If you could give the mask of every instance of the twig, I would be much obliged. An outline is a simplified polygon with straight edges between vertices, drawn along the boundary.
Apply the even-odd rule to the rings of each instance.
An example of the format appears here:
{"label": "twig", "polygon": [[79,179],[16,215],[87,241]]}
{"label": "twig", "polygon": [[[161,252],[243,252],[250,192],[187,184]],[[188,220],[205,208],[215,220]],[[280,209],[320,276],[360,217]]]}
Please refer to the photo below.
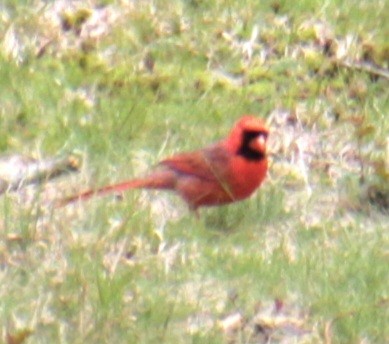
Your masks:
{"label": "twig", "polygon": [[369,73],[373,75],[385,78],[389,80],[389,71],[383,68],[377,67],[373,65],[370,63],[356,62],[352,61],[340,60],[339,62],[338,60],[338,65],[346,68],[351,69],[362,71]]}

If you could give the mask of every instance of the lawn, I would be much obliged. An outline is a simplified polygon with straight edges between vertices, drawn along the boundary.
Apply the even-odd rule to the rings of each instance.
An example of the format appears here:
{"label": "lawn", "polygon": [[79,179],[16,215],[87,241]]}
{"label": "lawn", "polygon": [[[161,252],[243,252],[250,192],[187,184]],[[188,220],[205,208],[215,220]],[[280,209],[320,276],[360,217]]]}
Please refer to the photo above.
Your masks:
{"label": "lawn", "polygon": [[[389,2],[364,0],[242,1],[199,0],[185,1],[55,1],[3,1],[0,6],[0,330],[1,341],[8,344],[41,343],[389,343],[389,117]],[[225,137],[235,121],[243,114],[253,114],[266,120],[271,130],[268,144],[270,165],[266,181],[250,199],[231,205],[201,210],[198,219],[177,196],[165,192],[129,191],[121,197],[103,196],[57,209],[54,201],[81,191],[145,174],[160,160],[175,153],[199,148]],[[72,170],[55,178],[29,178],[23,173],[14,185],[4,176],[19,174],[9,157],[22,157],[23,166],[59,158],[71,162]]]}

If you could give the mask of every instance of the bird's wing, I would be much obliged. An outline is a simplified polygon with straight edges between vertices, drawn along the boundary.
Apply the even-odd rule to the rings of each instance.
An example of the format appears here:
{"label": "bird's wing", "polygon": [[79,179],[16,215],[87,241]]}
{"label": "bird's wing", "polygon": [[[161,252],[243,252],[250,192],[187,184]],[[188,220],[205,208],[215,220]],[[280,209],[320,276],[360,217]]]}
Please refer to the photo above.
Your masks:
{"label": "bird's wing", "polygon": [[196,177],[205,181],[220,181],[220,179],[225,179],[225,172],[229,162],[229,157],[227,152],[219,145],[215,145],[202,150],[179,154],[167,159],[163,160],[160,164],[169,168],[180,174],[187,174],[185,175]]}

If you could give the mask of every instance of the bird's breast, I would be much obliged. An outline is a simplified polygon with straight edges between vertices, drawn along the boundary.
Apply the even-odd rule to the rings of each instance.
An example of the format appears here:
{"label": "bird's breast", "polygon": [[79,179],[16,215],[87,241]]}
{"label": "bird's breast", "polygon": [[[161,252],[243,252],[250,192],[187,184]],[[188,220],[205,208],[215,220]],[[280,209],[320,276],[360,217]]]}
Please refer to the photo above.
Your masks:
{"label": "bird's breast", "polygon": [[248,161],[241,157],[231,160],[231,164],[230,169],[232,172],[229,176],[229,182],[233,195],[236,200],[243,199],[250,196],[260,185],[266,176],[267,170],[267,160],[263,159],[259,161]]}

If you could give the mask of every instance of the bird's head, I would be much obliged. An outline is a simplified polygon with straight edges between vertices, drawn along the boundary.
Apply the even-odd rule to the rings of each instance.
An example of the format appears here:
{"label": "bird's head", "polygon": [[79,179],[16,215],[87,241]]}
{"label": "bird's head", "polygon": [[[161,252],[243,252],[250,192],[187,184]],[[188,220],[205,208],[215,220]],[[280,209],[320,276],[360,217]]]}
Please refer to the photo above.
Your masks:
{"label": "bird's head", "polygon": [[226,141],[228,149],[237,154],[251,161],[259,161],[266,158],[266,144],[269,131],[265,123],[262,119],[250,115],[246,115],[239,119],[235,124],[231,132]]}

